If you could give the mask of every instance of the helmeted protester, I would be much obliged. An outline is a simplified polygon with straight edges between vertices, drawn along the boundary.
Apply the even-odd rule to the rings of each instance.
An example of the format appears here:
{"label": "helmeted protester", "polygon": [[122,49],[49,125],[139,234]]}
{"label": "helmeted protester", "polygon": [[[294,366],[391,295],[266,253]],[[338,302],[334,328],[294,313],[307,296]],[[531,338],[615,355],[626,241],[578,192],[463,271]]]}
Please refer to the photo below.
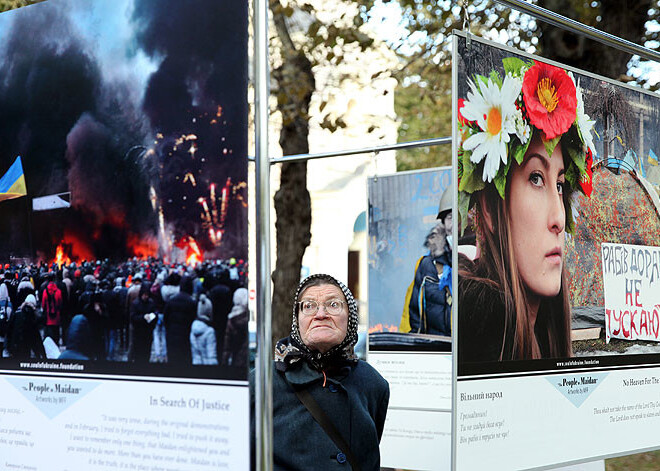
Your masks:
{"label": "helmeted protester", "polygon": [[452,299],[451,287],[452,277],[452,252],[451,239],[453,220],[451,209],[452,189],[451,184],[444,192],[441,199],[437,218],[438,222],[431,230],[427,236],[424,245],[430,252],[418,260],[416,267],[413,281],[407,290],[402,318],[400,327],[400,331],[405,332],[451,336],[451,321]]}

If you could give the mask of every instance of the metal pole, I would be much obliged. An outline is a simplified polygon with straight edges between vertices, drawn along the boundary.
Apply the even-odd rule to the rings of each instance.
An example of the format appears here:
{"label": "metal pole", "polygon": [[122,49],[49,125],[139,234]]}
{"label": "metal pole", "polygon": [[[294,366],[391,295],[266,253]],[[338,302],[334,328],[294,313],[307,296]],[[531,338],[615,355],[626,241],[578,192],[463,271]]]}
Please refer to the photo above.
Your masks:
{"label": "metal pole", "polygon": [[494,0],[496,2],[514,9],[564,29],[600,42],[604,44],[640,57],[660,63],[660,53],[638,45],[629,41],[591,27],[538,6],[527,2],[523,0]]}
{"label": "metal pole", "polygon": [[254,59],[255,117],[255,168],[257,271],[256,295],[257,299],[257,350],[255,380],[255,401],[256,469],[260,471],[271,471],[273,467],[272,450],[272,357],[271,323],[272,319],[271,305],[270,234],[270,165],[268,152],[269,86],[268,42],[268,4],[266,0],[254,0]]}
{"label": "metal pole", "polygon": [[285,156],[271,159],[271,163],[291,162],[300,161],[305,161],[324,158],[378,152],[432,146],[451,143],[451,137],[437,138],[387,145],[356,149],[335,151],[315,154],[298,154]]}
{"label": "metal pole", "polygon": [[[405,149],[436,146],[438,145],[451,144],[451,137],[442,137],[438,138],[434,138],[380,146],[375,146],[364,148],[334,151],[316,154],[297,154],[274,158],[270,160],[271,164],[284,162],[313,160],[322,158],[343,156],[376,152],[375,153],[391,150],[400,150]],[[255,156],[248,156],[248,161],[255,161]]]}

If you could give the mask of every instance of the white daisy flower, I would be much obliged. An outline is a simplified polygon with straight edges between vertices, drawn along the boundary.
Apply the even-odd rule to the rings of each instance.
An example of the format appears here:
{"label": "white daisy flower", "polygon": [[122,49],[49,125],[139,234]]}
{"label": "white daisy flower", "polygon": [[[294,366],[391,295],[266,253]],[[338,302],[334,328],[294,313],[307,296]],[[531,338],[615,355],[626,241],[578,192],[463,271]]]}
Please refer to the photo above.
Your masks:
{"label": "white daisy flower", "polygon": [[478,132],[469,137],[463,144],[464,149],[472,151],[470,159],[473,163],[477,164],[485,158],[484,168],[482,177],[484,181],[491,182],[497,174],[501,163],[507,164],[507,144],[510,140],[510,135],[516,132],[515,118],[517,110],[515,104],[522,87],[522,81],[507,73],[501,88],[489,78],[486,83],[479,81],[477,86],[474,82],[469,81],[470,90],[462,110],[463,116],[470,121],[476,121],[482,132]]}
{"label": "white daisy flower", "polygon": [[517,112],[515,118],[515,131],[516,135],[520,141],[524,146],[530,138],[531,134],[531,128],[528,124],[524,119],[521,110],[516,110]]}
{"label": "white daisy flower", "polygon": [[592,131],[595,121],[590,119],[590,117],[585,113],[583,96],[579,80],[576,82],[572,72],[567,73],[575,84],[577,101],[576,120],[577,125],[585,145],[585,151],[590,148],[592,153],[595,157],[596,153],[594,145]]}

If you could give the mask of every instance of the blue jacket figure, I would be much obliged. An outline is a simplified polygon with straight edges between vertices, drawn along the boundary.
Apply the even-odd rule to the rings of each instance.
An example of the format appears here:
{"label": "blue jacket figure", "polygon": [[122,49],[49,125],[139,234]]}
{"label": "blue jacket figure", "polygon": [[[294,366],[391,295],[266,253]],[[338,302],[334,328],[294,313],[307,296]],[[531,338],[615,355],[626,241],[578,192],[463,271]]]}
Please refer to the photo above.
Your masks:
{"label": "blue jacket figure", "polygon": [[404,332],[451,336],[452,289],[451,238],[453,223],[451,208],[452,186],[450,185],[444,192],[440,202],[439,212],[437,218],[439,222],[427,235],[424,246],[429,249],[429,254],[422,257],[418,260],[415,271],[414,279],[407,291],[400,331]]}

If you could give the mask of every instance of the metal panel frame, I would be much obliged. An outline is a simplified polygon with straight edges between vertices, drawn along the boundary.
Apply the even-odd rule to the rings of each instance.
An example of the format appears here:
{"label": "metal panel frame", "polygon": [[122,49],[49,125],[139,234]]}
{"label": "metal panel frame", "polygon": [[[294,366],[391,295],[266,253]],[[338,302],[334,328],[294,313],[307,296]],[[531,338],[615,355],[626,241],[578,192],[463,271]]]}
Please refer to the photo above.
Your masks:
{"label": "metal panel frame", "polygon": [[[457,101],[454,80],[452,80],[452,136],[390,145],[313,154],[305,154],[268,158],[268,120],[269,114],[268,101],[270,90],[268,55],[268,4],[266,0],[253,0],[254,18],[255,121],[255,157],[250,159],[256,162],[255,192],[256,196],[257,292],[257,336],[258,340],[255,379],[255,403],[256,469],[272,471],[272,376],[273,372],[271,331],[272,312],[270,302],[271,298],[270,195],[270,166],[276,163],[309,160],[392,150],[450,144],[456,147],[456,114]],[[660,63],[660,53],[570,19],[522,0],[495,0],[495,2],[572,32],[615,48]],[[613,81],[619,85],[647,93],[652,93],[639,88]],[[452,467],[455,466],[453,451],[455,447],[455,432],[452,436]],[[455,150],[452,148],[452,166],[456,168]],[[453,237],[456,242],[458,230],[456,224],[453,229]],[[453,205],[457,208],[457,193],[453,192]],[[457,254],[454,250],[452,264],[457,265]],[[453,271],[453,284],[457,285],[457,272]],[[456,384],[455,375],[452,388],[455,393]],[[454,433],[456,424],[452,423]]]}

